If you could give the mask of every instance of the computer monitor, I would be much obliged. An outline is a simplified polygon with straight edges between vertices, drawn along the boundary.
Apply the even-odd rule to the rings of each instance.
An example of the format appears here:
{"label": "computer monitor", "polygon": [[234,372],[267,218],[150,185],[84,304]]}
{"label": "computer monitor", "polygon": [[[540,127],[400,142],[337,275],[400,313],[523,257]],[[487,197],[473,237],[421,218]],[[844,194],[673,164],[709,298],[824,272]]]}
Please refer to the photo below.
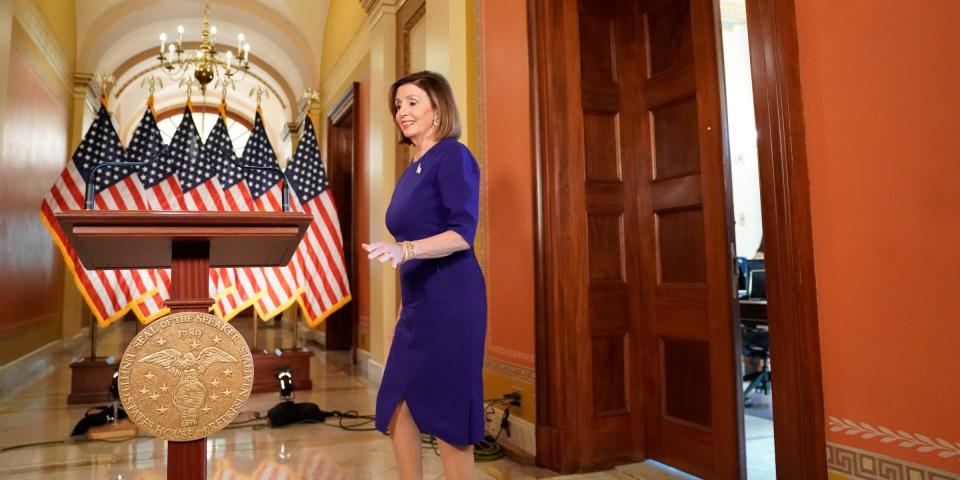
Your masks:
{"label": "computer monitor", "polygon": [[755,270],[750,270],[747,285],[747,298],[766,299],[767,296],[765,286],[765,269],[759,269]]}

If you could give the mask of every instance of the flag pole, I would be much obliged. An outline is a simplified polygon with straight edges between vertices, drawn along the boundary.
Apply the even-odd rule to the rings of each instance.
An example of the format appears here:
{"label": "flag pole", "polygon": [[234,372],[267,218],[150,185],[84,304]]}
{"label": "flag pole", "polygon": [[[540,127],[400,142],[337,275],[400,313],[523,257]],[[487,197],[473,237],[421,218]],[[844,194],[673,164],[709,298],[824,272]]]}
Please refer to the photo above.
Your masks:
{"label": "flag pole", "polygon": [[293,350],[299,350],[299,313],[299,309],[294,302],[293,309],[293,316],[292,314],[293,322]]}
{"label": "flag pole", "polygon": [[253,311],[252,317],[253,325],[253,348],[254,352],[259,352],[258,341],[258,320],[256,311]]}
{"label": "flag pole", "polygon": [[90,360],[96,360],[96,348],[97,344],[96,337],[96,330],[98,327],[96,319],[91,313],[90,318],[91,318],[90,327],[91,332],[90,335]]}

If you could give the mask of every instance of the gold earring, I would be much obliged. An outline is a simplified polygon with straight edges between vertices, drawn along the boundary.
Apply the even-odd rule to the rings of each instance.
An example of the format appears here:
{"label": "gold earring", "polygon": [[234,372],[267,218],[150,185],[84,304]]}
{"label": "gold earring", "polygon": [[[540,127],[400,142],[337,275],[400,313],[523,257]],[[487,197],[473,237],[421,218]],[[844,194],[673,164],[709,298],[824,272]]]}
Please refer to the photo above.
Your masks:
{"label": "gold earring", "polygon": [[438,117],[435,117],[433,123],[434,126],[439,126],[440,124]]}

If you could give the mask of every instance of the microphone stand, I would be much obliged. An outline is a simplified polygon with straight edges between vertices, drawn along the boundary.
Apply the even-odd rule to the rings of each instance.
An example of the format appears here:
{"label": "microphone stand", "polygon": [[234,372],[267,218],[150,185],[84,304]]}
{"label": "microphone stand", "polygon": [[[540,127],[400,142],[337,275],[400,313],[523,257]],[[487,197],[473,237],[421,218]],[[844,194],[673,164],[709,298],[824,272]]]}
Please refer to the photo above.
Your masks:
{"label": "microphone stand", "polygon": [[101,163],[93,167],[89,172],[87,180],[84,205],[86,210],[95,210],[95,205],[94,201],[96,182],[96,172],[100,169],[106,167],[120,167],[124,168],[139,167],[146,165],[166,153],[170,149],[170,145],[161,145],[161,148],[148,160],[140,162],[107,162]]}

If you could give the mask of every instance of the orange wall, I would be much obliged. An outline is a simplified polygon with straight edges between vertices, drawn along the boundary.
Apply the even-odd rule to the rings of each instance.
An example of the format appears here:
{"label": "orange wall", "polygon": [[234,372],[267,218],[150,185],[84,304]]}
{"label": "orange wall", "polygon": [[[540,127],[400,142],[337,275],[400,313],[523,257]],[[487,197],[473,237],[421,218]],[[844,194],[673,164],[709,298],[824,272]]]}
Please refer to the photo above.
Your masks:
{"label": "orange wall", "polygon": [[[796,2],[802,87],[810,177],[826,415],[960,443],[960,363],[956,355],[960,344],[960,206],[960,54],[960,3],[955,0],[896,1],[888,0],[805,0]],[[831,431],[826,440],[960,473],[960,459],[938,457],[939,450],[923,453],[891,443]]]}
{"label": "orange wall", "polygon": [[[489,302],[487,355],[519,366],[530,372],[534,367],[534,313],[532,147],[531,138],[527,32],[525,3],[512,0],[489,0],[482,2],[482,46],[483,64],[481,73],[482,89],[482,152],[486,170],[485,202],[487,225],[487,279]],[[522,411],[532,407],[533,386],[529,385],[524,395],[528,398]],[[491,390],[495,382],[488,381],[488,396],[506,393]]]}
{"label": "orange wall", "polygon": [[0,165],[0,365],[60,338],[62,323],[60,319],[62,278],[62,261],[38,215],[41,200],[62,170],[67,153],[68,109],[49,91],[29,60],[30,53],[24,53],[19,37],[15,35],[8,69],[1,73],[9,76]]}

